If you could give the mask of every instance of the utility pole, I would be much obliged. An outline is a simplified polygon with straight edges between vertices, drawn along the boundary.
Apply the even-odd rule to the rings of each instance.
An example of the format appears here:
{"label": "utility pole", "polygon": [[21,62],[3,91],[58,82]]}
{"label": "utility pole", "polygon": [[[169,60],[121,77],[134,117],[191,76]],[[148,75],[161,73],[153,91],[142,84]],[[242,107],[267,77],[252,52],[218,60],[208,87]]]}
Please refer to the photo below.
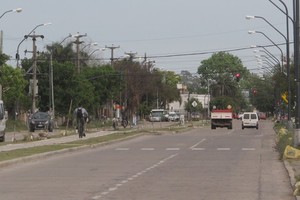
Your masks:
{"label": "utility pole", "polygon": [[120,48],[120,46],[114,46],[112,43],[112,46],[105,46],[105,48],[107,48],[111,50],[111,59],[110,57],[111,62],[111,66],[113,66],[114,58],[114,50],[118,48]]}
{"label": "utility pole", "polygon": [[79,46],[82,42],[83,44],[83,41],[80,41],[81,36],[82,37],[86,37],[87,36],[86,32],[84,35],[80,35],[79,33],[73,37],[77,38],[76,39],[76,41],[72,43],[75,43],[76,45],[76,51],[77,55],[76,64],[78,75],[80,72],[80,53]]}
{"label": "utility pole", "polygon": [[37,75],[36,77],[37,68],[36,53],[37,55],[36,39],[38,38],[42,38],[43,40],[44,36],[42,35],[35,35],[35,33],[34,31],[32,35],[26,35],[27,39],[28,37],[32,38],[33,44],[33,56],[32,58],[33,62],[32,71],[33,69],[32,76],[33,77],[32,80],[32,112],[33,114],[36,110],[36,96],[38,92],[37,91]]}
{"label": "utility pole", "polygon": [[299,144],[300,134],[300,65],[299,67],[300,61],[300,51],[299,47],[300,35],[300,5],[299,0],[296,0],[294,6],[294,18],[295,16],[294,23],[294,38],[295,46],[294,44],[295,50],[294,48],[295,54],[295,70],[296,90],[296,105],[295,122],[296,128],[295,126],[294,135],[294,145],[296,148]]}
{"label": "utility pole", "polygon": [[125,54],[129,56],[129,60],[132,61],[135,57],[137,54],[138,53],[131,53],[133,52],[126,53],[125,51]]}

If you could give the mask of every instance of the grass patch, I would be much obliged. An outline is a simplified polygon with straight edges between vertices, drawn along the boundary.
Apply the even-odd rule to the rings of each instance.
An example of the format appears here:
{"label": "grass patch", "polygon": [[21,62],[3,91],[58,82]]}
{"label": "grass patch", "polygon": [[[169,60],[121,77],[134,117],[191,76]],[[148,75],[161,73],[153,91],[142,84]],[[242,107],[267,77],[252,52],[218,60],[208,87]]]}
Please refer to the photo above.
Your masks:
{"label": "grass patch", "polygon": [[[202,126],[204,124],[201,122],[194,122],[192,123],[186,123],[185,126],[181,126],[177,123],[172,124],[167,127],[151,128],[149,127],[145,129],[124,129],[124,131],[117,131],[111,134],[103,136],[84,139],[79,139],[75,141],[61,144],[49,145],[39,146],[28,148],[13,150],[4,152],[0,152],[0,162],[14,159],[22,157],[32,156],[32,155],[61,150],[70,148],[83,146],[87,145],[90,146],[99,144],[111,141],[122,139],[143,133],[149,133],[154,134],[152,133],[174,132],[178,133],[179,132],[184,132],[195,126],[200,125]],[[32,142],[31,140],[25,140],[21,141],[17,141],[13,144]],[[58,135],[56,136],[50,136],[53,137],[65,137],[62,135]],[[76,133],[71,131],[69,135],[75,134]],[[6,142],[2,145],[11,143]],[[95,126],[95,128],[99,128],[99,126]]]}
{"label": "grass patch", "polygon": [[4,152],[0,152],[0,162],[14,159],[22,157],[31,156],[37,154],[38,154],[66,149],[74,147],[78,147],[88,145],[95,145],[97,144],[111,141],[125,138],[131,136],[136,135],[141,132],[133,131],[132,132],[120,133],[121,132],[111,134],[109,135],[92,138],[87,139],[83,140],[79,140],[71,142],[60,144],[50,145],[38,146],[29,148],[13,150]]}

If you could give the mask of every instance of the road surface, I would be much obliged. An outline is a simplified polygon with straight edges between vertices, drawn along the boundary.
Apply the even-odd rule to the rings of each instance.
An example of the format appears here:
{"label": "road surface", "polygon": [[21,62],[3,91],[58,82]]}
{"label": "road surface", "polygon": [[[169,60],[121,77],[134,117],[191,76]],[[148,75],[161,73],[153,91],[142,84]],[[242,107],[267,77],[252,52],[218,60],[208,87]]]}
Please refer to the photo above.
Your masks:
{"label": "road surface", "polygon": [[209,127],[194,129],[185,133],[169,133],[158,135],[147,135],[97,148],[60,155],[0,170],[0,192],[2,200],[41,200],[55,200],[59,199],[68,200],[110,200],[114,199],[131,200],[183,200],[272,200],[279,199],[290,200],[294,199],[288,176],[283,164],[279,159],[278,153],[274,149],[274,133],[271,122],[261,120],[259,130],[253,129],[241,129],[240,121],[235,121],[233,129],[218,128],[212,131]]}

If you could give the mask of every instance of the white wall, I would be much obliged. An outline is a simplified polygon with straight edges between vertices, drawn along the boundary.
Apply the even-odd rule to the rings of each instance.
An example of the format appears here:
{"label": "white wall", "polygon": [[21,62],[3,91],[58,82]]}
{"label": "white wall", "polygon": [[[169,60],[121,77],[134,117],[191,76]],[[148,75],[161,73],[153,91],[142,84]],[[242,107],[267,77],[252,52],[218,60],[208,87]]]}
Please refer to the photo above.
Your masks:
{"label": "white wall", "polygon": [[200,102],[202,103],[203,108],[207,108],[209,107],[210,95],[206,94],[181,94],[181,98],[182,102],[180,105],[180,102],[176,101],[176,102],[169,103],[169,111],[173,111],[178,112],[182,114],[184,114],[185,113],[184,108],[185,103],[188,102],[188,98],[195,98]]}

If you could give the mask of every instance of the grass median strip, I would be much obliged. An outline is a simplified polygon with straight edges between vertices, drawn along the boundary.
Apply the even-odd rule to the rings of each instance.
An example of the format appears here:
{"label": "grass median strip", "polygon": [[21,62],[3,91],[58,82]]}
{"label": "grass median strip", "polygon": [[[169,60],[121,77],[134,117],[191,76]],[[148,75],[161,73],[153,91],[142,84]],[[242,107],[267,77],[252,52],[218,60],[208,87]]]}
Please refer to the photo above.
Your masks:
{"label": "grass median strip", "polygon": [[22,157],[31,156],[37,154],[45,153],[48,152],[61,150],[69,148],[78,147],[88,145],[93,145],[106,142],[124,138],[139,134],[141,132],[130,132],[126,133],[116,133],[104,136],[97,137],[85,139],[83,140],[78,140],[71,142],[59,144],[47,145],[33,147],[20,149],[13,150],[0,152],[0,162],[14,159]]}
{"label": "grass median strip", "polygon": [[[183,132],[187,130],[193,126],[181,126],[175,125],[175,126],[155,128],[156,129],[142,129],[131,131],[127,131],[125,132],[119,131],[115,133],[103,136],[88,138],[88,134],[86,139],[79,139],[75,141],[59,144],[55,144],[39,146],[32,147],[8,151],[4,151],[0,152],[0,162],[11,160],[23,157],[26,157],[34,155],[39,154],[56,151],[75,147],[86,146],[86,145],[90,146],[116,140],[125,138],[143,133],[148,133],[155,134],[159,133],[170,132],[170,131],[174,133]],[[30,142],[29,140],[25,142]]]}

